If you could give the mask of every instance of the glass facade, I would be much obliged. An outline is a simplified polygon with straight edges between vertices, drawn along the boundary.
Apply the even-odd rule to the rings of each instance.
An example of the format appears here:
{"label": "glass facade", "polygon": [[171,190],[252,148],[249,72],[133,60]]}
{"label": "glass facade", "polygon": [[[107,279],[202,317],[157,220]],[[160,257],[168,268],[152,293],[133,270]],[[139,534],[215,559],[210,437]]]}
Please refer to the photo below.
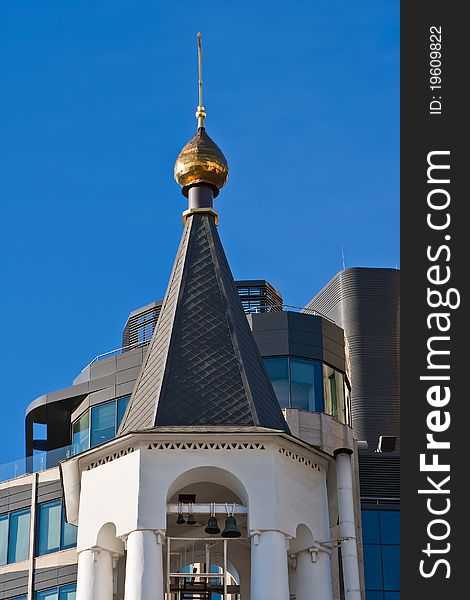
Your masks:
{"label": "glass facade", "polygon": [[117,399],[97,405],[89,409],[73,422],[72,427],[72,435],[73,455],[110,440],[115,437],[118,429],[123,417],[131,395],[127,395]]}
{"label": "glass facade", "polygon": [[349,411],[345,394],[344,375],[328,366],[314,360],[292,357],[272,357],[263,360],[281,408],[295,408],[315,412],[324,412],[331,415],[343,423],[350,423]]}
{"label": "glass facade", "polygon": [[76,584],[67,585],[53,588],[47,590],[35,592],[34,600],[76,600]]}
{"label": "glass facade", "polygon": [[74,453],[75,454],[82,452],[90,447],[90,414],[88,410],[79,418],[73,423],[72,428],[72,441]]}
{"label": "glass facade", "polygon": [[36,549],[37,555],[42,555],[67,549],[76,546],[77,534],[77,527],[66,523],[62,502],[61,500],[56,500],[38,505],[38,530],[36,544]]}
{"label": "glass facade", "polygon": [[363,509],[362,514],[362,527],[366,600],[399,600],[400,594],[400,514],[398,510],[386,510],[378,508],[374,509]]}
{"label": "glass facade", "polygon": [[30,525],[30,509],[21,510],[0,515],[0,566],[3,565],[17,562],[28,559],[29,555]]}

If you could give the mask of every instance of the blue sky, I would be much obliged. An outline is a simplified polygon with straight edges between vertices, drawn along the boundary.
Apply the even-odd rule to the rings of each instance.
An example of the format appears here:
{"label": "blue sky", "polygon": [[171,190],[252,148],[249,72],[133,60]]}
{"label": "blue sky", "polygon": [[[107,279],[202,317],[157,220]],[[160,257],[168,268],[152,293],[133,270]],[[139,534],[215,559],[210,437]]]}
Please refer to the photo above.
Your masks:
{"label": "blue sky", "polygon": [[24,453],[24,411],[29,402],[43,393],[65,387],[95,355],[120,346],[121,331],[129,311],[163,296],[182,229],[181,215],[186,203],[173,179],[173,165],[179,150],[195,132],[197,96],[196,32],[203,31],[206,122],[208,132],[226,154],[231,178],[215,203],[220,215],[220,232],[235,278],[266,278],[283,293],[286,304],[303,305],[341,268],[341,245],[347,266],[394,267],[399,264],[399,4],[397,0],[226,2],[131,0],[3,0],[0,4],[1,105],[0,116],[1,207],[0,231],[2,416],[4,420],[0,442],[0,464]]}

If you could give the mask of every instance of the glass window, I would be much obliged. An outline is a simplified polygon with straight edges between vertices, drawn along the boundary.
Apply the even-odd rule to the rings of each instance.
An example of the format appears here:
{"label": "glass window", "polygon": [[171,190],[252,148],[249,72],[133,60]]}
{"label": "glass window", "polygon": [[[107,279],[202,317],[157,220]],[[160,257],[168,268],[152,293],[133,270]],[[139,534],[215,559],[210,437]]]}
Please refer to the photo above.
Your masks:
{"label": "glass window", "polygon": [[17,596],[11,599],[12,600],[27,600],[27,596],[25,595],[21,595],[23,596]]}
{"label": "glass window", "polygon": [[400,590],[400,550],[399,546],[388,546],[384,545],[382,548],[383,570],[384,588],[386,590]]}
{"label": "glass window", "polygon": [[61,549],[66,549],[71,548],[76,546],[77,542],[77,536],[78,528],[75,526],[70,524],[65,521],[65,511],[63,507],[62,512],[62,518],[61,545]]}
{"label": "glass window", "polygon": [[62,504],[60,500],[39,504],[39,524],[37,544],[37,551],[38,555],[44,555],[52,552],[56,552],[60,550],[61,534]]}
{"label": "glass window", "polygon": [[383,589],[382,584],[382,572],[381,549],[381,545],[364,545],[364,563],[365,581],[366,589],[371,590],[379,590]]}
{"label": "glass window", "polygon": [[89,413],[88,409],[84,414],[79,417],[73,424],[72,429],[72,435],[73,453],[76,454],[82,452],[90,447],[90,434]]}
{"label": "glass window", "polygon": [[46,590],[38,592],[36,592],[35,596],[35,600],[59,600],[59,597],[58,588],[54,588],[52,589]]}
{"label": "glass window", "polygon": [[400,544],[400,515],[399,511],[386,511],[382,510],[374,512],[380,513],[380,524],[381,540],[382,544]]}
{"label": "glass window", "polygon": [[398,510],[386,510],[378,508],[362,510],[363,539],[364,547],[364,566],[367,592],[366,598],[375,598],[371,594],[380,591],[382,600],[399,600],[400,578],[400,548],[399,544],[400,526],[400,514]]}
{"label": "glass window", "polygon": [[38,505],[38,525],[37,548],[37,554],[42,555],[70,548],[76,546],[77,534],[77,527],[76,527],[65,522],[65,516],[61,499],[55,501],[45,503]]}
{"label": "glass window", "polygon": [[266,358],[264,361],[269,376],[281,408],[289,407],[289,386],[288,363],[288,358]]}
{"label": "glass window", "polygon": [[364,544],[380,544],[379,517],[379,510],[362,510],[362,535]]}
{"label": "glass window", "polygon": [[366,600],[384,600],[383,592],[379,591],[370,591],[366,592]]}
{"label": "glass window", "polygon": [[323,377],[324,381],[325,412],[329,414],[344,423],[346,420],[346,416],[344,408],[344,386],[343,375],[327,365],[323,365],[324,373]]}
{"label": "glass window", "polygon": [[291,407],[311,411],[321,412],[323,408],[322,379],[321,364],[310,360],[292,358],[290,361],[291,381]]}
{"label": "glass window", "polygon": [[28,509],[10,513],[9,526],[8,555],[7,554],[8,564],[25,560],[29,557],[30,521],[30,510]]}
{"label": "glass window", "polygon": [[129,395],[122,397],[117,400],[117,415],[116,432],[120,425],[130,399],[130,395]]}
{"label": "glass window", "polygon": [[138,336],[138,341],[139,343],[143,343],[151,340],[155,326],[154,323],[148,323],[144,325],[139,327],[138,328],[137,332]]}
{"label": "glass window", "polygon": [[69,585],[60,587],[60,591],[59,600],[76,600],[76,584],[73,584]]}
{"label": "glass window", "polygon": [[93,447],[114,438],[116,429],[116,410],[115,401],[98,405],[92,408],[91,421],[91,447]]}
{"label": "glass window", "polygon": [[5,515],[0,515],[0,565],[5,565],[7,562],[8,535],[8,514],[3,514]]}

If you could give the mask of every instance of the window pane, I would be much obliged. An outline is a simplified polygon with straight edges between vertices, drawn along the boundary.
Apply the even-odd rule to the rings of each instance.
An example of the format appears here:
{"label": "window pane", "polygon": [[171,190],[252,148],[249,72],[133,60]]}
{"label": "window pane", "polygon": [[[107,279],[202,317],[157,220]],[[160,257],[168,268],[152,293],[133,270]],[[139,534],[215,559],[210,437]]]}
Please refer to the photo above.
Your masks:
{"label": "window pane", "polygon": [[344,379],[342,374],[336,371],[327,365],[324,365],[323,379],[324,383],[325,411],[328,415],[329,414],[342,422],[346,422],[345,406],[344,399]]}
{"label": "window pane", "polygon": [[25,560],[29,557],[30,520],[30,509],[26,510],[14,512],[10,514],[9,534],[8,555],[8,563],[12,563]]}
{"label": "window pane", "polygon": [[59,600],[58,590],[59,589],[55,588],[47,590],[38,592],[37,591],[35,596],[35,600]]}
{"label": "window pane", "polygon": [[39,524],[38,545],[37,549],[38,555],[41,555],[60,550],[61,507],[61,500],[56,501],[39,505]]}
{"label": "window pane", "polygon": [[69,524],[65,521],[65,512],[62,507],[62,530],[61,549],[67,549],[76,546],[77,542],[77,535],[78,529],[76,526]]}
{"label": "window pane", "polygon": [[264,362],[280,405],[282,408],[289,407],[289,389],[288,366],[288,358],[266,358]]}
{"label": "window pane", "polygon": [[101,405],[96,406],[92,408],[91,423],[91,447],[92,447],[112,439],[115,437],[116,423],[116,411],[115,400]]}
{"label": "window pane", "polygon": [[362,518],[362,528],[363,544],[380,544],[379,519],[379,510],[363,510],[361,514]]}
{"label": "window pane", "polygon": [[73,423],[72,429],[72,433],[73,453],[77,454],[89,448],[90,437],[89,424],[89,410],[88,410]]}
{"label": "window pane", "polygon": [[130,394],[117,400],[117,417],[116,432],[119,427],[127,407],[130,398]]}
{"label": "window pane", "polygon": [[400,592],[385,592],[384,595],[384,600],[400,600]]}
{"label": "window pane", "polygon": [[59,600],[76,600],[76,584],[70,584],[72,585],[62,586],[60,589],[60,593]]}
{"label": "window pane", "polygon": [[8,514],[0,515],[0,565],[5,565],[7,562],[8,535]]}
{"label": "window pane", "polygon": [[364,560],[365,582],[367,590],[379,590],[383,589],[382,582],[381,554],[379,545],[364,545],[363,549],[364,551]]}
{"label": "window pane", "polygon": [[400,548],[397,546],[382,546],[383,571],[384,581],[384,589],[389,590],[400,590]]}
{"label": "window pane", "polygon": [[399,511],[380,511],[380,520],[381,538],[382,544],[400,544],[400,515]]}
{"label": "window pane", "polygon": [[375,591],[370,591],[366,592],[366,600],[384,600],[383,592]]}
{"label": "window pane", "polygon": [[291,359],[290,363],[291,373],[291,404],[293,408],[297,408],[305,410],[322,412],[323,408],[322,376],[320,363],[308,360],[296,359]]}

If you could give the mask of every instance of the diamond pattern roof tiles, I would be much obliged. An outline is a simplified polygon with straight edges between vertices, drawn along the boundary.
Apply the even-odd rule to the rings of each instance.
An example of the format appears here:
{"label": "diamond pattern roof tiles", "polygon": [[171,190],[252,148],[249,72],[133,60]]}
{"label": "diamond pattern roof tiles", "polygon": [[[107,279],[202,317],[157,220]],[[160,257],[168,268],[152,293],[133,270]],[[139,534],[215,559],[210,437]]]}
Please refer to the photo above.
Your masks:
{"label": "diamond pattern roof tiles", "polygon": [[119,431],[119,435],[154,426],[223,425],[260,426],[289,431],[287,427],[241,305],[235,285],[213,218],[209,215],[192,215],[187,221],[162,309],[147,356]]}

